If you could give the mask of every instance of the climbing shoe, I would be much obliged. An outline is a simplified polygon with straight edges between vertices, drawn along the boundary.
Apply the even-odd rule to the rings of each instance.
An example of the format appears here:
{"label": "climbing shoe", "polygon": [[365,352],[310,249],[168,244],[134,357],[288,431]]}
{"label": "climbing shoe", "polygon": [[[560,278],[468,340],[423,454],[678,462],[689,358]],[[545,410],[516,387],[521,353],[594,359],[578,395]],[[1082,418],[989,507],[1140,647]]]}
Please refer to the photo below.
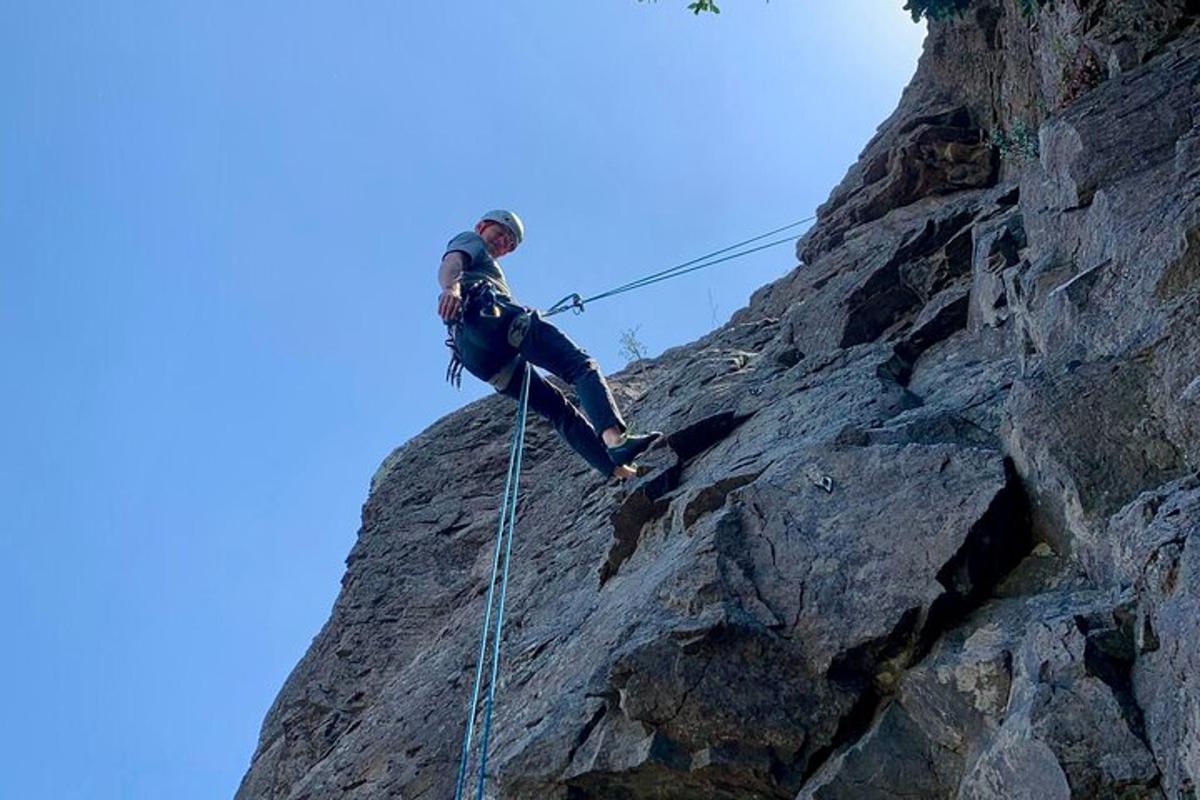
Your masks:
{"label": "climbing shoe", "polygon": [[659,439],[664,435],[656,431],[640,435],[628,435],[621,444],[607,448],[608,454],[613,463],[618,466],[629,465]]}

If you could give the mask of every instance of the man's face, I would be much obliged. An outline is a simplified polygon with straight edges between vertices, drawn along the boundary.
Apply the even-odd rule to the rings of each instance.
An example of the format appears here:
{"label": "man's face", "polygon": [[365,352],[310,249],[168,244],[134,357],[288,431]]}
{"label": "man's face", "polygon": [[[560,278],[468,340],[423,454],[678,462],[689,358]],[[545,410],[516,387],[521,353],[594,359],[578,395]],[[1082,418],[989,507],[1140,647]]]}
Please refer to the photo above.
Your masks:
{"label": "man's face", "polygon": [[488,220],[479,222],[476,228],[477,234],[483,239],[489,253],[493,258],[498,258],[514,250],[516,245],[513,235],[506,226]]}

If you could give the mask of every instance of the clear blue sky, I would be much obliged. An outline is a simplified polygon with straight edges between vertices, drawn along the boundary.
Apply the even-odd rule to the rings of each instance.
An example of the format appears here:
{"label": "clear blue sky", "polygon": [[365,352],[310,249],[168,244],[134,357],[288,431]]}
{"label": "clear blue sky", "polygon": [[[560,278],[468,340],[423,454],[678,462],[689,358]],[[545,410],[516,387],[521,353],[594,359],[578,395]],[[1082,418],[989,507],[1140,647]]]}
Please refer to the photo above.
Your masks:
{"label": "clear blue sky", "polygon": [[[544,307],[572,289],[590,293],[807,215],[824,198],[895,103],[914,66],[925,28],[911,24],[899,0],[725,0],[721,16],[695,18],[678,2],[442,2],[262,3],[9,0],[0,7],[0,602],[4,620],[0,681],[8,693],[0,736],[0,798],[179,799],[230,797],[247,765],[267,706],[330,612],[372,472],[391,449],[486,389],[470,380],[459,393],[446,386],[434,272],[443,244],[488,207],[511,206],[526,218],[528,242],[504,263],[521,300]],[[652,354],[697,337],[745,303],[752,290],[794,266],[785,246],[686,283],[655,287],[563,323],[610,371],[620,367],[619,330],[634,326]]]}

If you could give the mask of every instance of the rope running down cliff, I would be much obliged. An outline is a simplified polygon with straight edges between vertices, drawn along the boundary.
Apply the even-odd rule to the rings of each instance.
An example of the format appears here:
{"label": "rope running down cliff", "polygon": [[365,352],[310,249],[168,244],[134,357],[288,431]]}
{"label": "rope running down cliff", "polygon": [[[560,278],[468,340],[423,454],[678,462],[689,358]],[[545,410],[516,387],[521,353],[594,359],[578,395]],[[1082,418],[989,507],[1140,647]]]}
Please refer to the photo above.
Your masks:
{"label": "rope running down cliff", "polygon": [[[488,687],[483,709],[482,730],[479,743],[478,798],[483,800],[488,743],[500,661],[500,649],[520,475],[527,418],[531,365],[526,364],[510,450],[508,472],[498,522],[492,569],[482,626],[474,680],[461,751],[454,800],[463,800],[467,777],[466,772],[474,730],[474,721],[479,699],[484,663],[490,640],[492,655]],[[494,636],[492,629],[493,606],[495,610]],[[494,602],[498,588],[498,599]]]}
{"label": "rope running down cliff", "polygon": [[[492,569],[483,618],[474,679],[461,750],[454,799],[463,800],[483,673],[483,667],[490,643],[491,661],[487,692],[482,711],[482,727],[479,745],[477,796],[480,800],[484,797],[488,746],[500,661],[500,649],[517,504],[520,471],[523,455],[523,444],[528,414],[528,398],[531,366],[526,363],[510,451],[508,469],[498,522]],[[727,255],[733,251],[796,227],[815,218],[811,216],[584,299],[578,294],[567,295],[544,314],[550,316],[571,309],[580,314],[588,303],[637,289],[735,259],[792,241],[793,235]],[[495,613],[494,632],[492,621],[493,609]]]}

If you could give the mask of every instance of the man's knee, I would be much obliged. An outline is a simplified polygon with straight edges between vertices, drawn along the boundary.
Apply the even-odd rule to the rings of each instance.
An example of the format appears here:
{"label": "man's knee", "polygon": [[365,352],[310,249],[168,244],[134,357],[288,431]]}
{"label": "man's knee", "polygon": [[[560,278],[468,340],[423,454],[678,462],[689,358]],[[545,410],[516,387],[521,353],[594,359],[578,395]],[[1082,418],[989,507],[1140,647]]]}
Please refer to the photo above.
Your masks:
{"label": "man's knee", "polygon": [[570,376],[566,378],[573,386],[580,380],[594,373],[597,376],[601,375],[598,363],[584,352],[580,351],[578,359],[573,360]]}
{"label": "man's knee", "polygon": [[523,355],[535,362],[551,370],[560,378],[570,384],[574,384],[581,378],[590,372],[599,370],[598,363],[553,324],[542,319],[537,313],[530,315],[530,325],[519,346]]}

